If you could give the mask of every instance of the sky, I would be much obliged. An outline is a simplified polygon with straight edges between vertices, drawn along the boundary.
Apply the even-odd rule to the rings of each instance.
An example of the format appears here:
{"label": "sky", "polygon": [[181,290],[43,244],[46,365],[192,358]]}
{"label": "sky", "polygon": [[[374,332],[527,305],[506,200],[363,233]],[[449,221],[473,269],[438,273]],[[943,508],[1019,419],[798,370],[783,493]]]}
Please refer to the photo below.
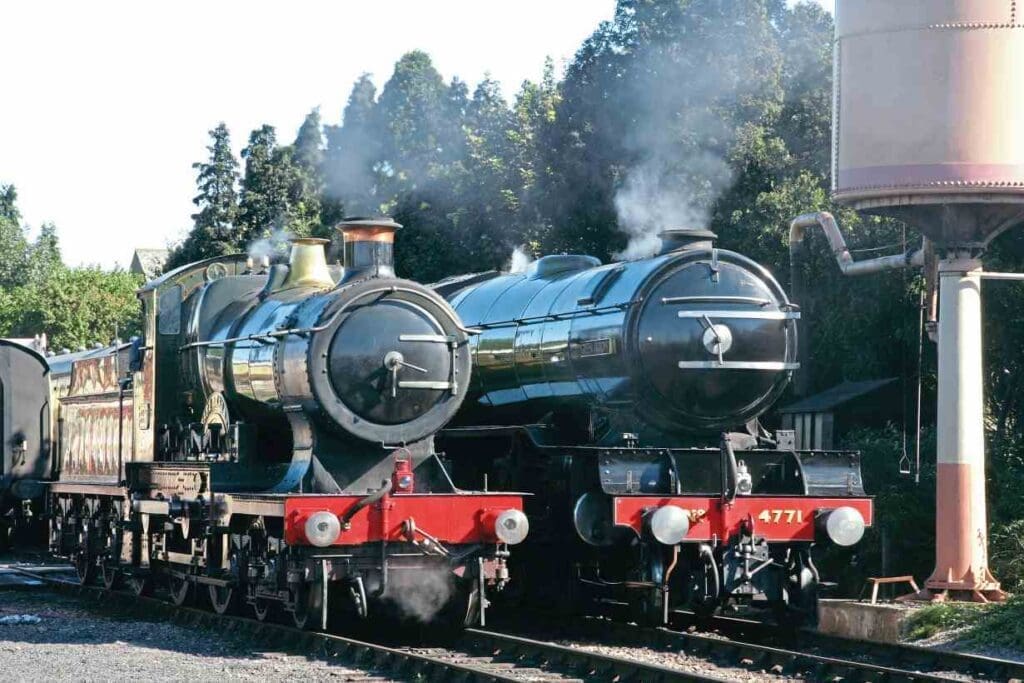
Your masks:
{"label": "sky", "polygon": [[[290,142],[307,112],[319,105],[324,123],[338,123],[352,82],[369,71],[380,88],[398,58],[411,49],[424,49],[447,80],[456,75],[473,86],[488,73],[501,82],[510,98],[524,79],[539,79],[547,55],[562,65],[602,20],[612,17],[615,0],[374,0],[370,2],[351,0],[239,0],[152,2],[56,0],[4,2],[0,63],[3,73],[0,107],[0,183],[16,184],[23,220],[35,232],[44,221],[56,224],[66,264],[128,267],[135,248],[164,247],[183,238],[190,226],[195,190],[194,162],[205,159],[209,130],[222,120],[228,124],[237,154],[251,130],[266,122],[277,127],[279,141]],[[820,0],[830,11],[834,0]]]}

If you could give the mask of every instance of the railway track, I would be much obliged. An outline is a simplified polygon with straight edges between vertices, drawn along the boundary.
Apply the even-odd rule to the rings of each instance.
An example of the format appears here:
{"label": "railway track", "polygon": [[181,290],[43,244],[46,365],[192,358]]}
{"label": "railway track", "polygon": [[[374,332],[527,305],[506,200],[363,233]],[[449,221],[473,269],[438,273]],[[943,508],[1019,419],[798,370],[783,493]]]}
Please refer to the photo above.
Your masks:
{"label": "railway track", "polygon": [[[666,628],[652,628],[605,620],[589,619],[571,625],[572,635],[617,642],[623,645],[678,652],[729,666],[743,667],[754,673],[762,671],[779,676],[798,676],[811,680],[836,681],[937,681],[967,680],[1004,681],[1019,679],[1024,672],[1024,665],[1004,660],[928,650],[926,656],[918,653],[925,648],[906,648],[894,645],[873,650],[869,643],[835,638],[805,642],[801,639],[798,649],[776,643],[775,636],[753,642],[749,639],[739,640],[719,629],[717,633],[684,632]],[[824,642],[834,643],[834,649],[823,649]]]}
{"label": "railway track", "polygon": [[[440,647],[395,646],[328,633],[301,631],[293,627],[173,605],[157,598],[137,597],[81,584],[40,568],[10,568],[34,581],[134,616],[159,617],[181,625],[203,626],[225,632],[240,632],[264,645],[296,649],[400,679],[455,679],[469,681],[550,681],[575,680],[638,681],[722,681],[723,677],[646,662],[642,658],[615,656],[587,649],[587,645],[570,647],[549,641],[552,634],[534,629],[507,627],[502,632],[469,628],[462,637]],[[604,619],[581,619],[562,622],[558,639],[587,640],[598,646],[615,645],[684,656],[719,666],[782,677],[797,676],[808,680],[881,681],[1024,680],[1024,663],[901,645],[856,641],[808,632],[800,634],[800,650],[790,648],[788,639],[768,625],[749,620],[722,618],[713,621],[714,634],[645,627]]]}
{"label": "railway track", "polygon": [[517,681],[650,681],[654,682],[697,681],[722,681],[727,679],[632,660],[486,630],[470,629],[449,647],[395,647],[329,633],[299,630],[293,627],[188,607],[178,607],[155,597],[139,597],[119,592],[111,592],[97,586],[85,586],[51,572],[11,566],[5,568],[62,593],[74,595],[103,609],[113,609],[128,616],[163,619],[179,625],[210,628],[222,633],[242,633],[259,645],[297,650],[399,680]]}
{"label": "railway track", "polygon": [[821,633],[809,628],[803,629],[797,633],[785,633],[763,622],[725,617],[718,617],[711,622],[712,628],[719,633],[740,639],[754,638],[761,642],[784,645],[798,639],[802,650],[820,652],[868,660],[874,663],[904,669],[913,669],[926,672],[960,672],[979,680],[1008,681],[1024,681],[1024,663],[992,657],[947,651],[904,643],[890,643],[848,638]]}

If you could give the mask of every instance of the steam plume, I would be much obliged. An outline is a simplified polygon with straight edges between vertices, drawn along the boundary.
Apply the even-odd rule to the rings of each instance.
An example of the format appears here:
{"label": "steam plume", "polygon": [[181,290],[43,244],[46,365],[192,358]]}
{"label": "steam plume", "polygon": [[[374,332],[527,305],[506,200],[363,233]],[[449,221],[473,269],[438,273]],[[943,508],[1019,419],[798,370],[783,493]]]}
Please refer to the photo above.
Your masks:
{"label": "steam plume", "polygon": [[534,260],[532,256],[526,249],[526,245],[520,245],[515,248],[511,255],[508,269],[510,273],[523,273]]}
{"label": "steam plume", "polygon": [[447,568],[437,568],[423,567],[413,571],[390,571],[388,588],[385,598],[397,608],[402,616],[423,623],[429,623],[437,617],[455,595],[455,588],[452,572]]}
{"label": "steam plume", "polygon": [[657,233],[668,228],[708,228],[715,203],[734,181],[731,161],[738,139],[754,132],[778,101],[777,63],[764,3],[754,2],[735,3],[722,0],[695,0],[687,3],[641,3],[622,16],[654,31],[651,36],[637,37],[619,101],[625,126],[622,131],[622,155],[624,167],[613,201],[620,227],[628,237],[627,247],[615,256],[629,260],[654,254],[660,245]]}
{"label": "steam plume", "polygon": [[257,259],[265,256],[271,260],[284,256],[287,252],[290,242],[293,236],[290,232],[282,228],[278,228],[273,230],[268,236],[254,241],[247,248],[247,253],[250,258]]}

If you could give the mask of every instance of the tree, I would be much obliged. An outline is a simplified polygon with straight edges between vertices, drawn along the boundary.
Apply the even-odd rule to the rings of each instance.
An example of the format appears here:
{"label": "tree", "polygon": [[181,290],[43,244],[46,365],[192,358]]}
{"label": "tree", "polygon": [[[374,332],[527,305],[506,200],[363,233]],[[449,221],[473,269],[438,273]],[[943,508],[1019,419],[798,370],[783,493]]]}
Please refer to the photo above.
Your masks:
{"label": "tree", "polygon": [[21,216],[17,206],[17,192],[14,185],[0,185],[0,251],[4,256],[0,263],[0,289],[7,290],[20,286],[27,281],[27,270],[29,246],[24,229],[21,224]]}
{"label": "tree", "polygon": [[97,268],[66,268],[62,263],[56,227],[51,222],[43,225],[36,240],[30,243],[21,225],[13,185],[0,189],[0,247],[5,257],[0,263],[0,337],[30,337],[45,331],[52,348],[73,348],[98,342],[107,343],[117,334],[126,336],[139,331],[139,308],[134,291],[142,284],[139,278],[123,271],[105,272]]}
{"label": "tree", "polygon": [[3,293],[0,297],[0,322],[7,336],[31,336],[40,332],[46,332],[51,348],[58,349],[64,348],[73,349],[98,343],[108,344],[116,336],[126,338],[140,331],[140,310],[135,292],[142,282],[138,276],[121,270],[108,272],[96,267],[70,269],[61,267],[55,270],[43,281]]}
{"label": "tree", "polygon": [[329,236],[329,226],[323,226],[322,205],[322,196],[324,191],[323,166],[324,151],[322,130],[319,109],[314,109],[308,114],[299,130],[291,149],[292,165],[292,185],[290,189],[288,225],[288,229],[295,234]]}
{"label": "tree", "polygon": [[478,85],[466,109],[465,120],[466,148],[462,165],[464,172],[459,184],[459,209],[454,218],[456,236],[467,248],[461,251],[459,270],[479,270],[501,268],[507,263],[513,250],[522,240],[522,231],[516,223],[521,193],[521,180],[514,165],[513,130],[515,123],[513,115],[501,93],[500,84],[488,77]]}
{"label": "tree", "polygon": [[286,229],[289,210],[289,194],[292,184],[293,165],[290,150],[282,150],[277,147],[274,126],[264,125],[250,133],[248,144],[242,151],[242,156],[245,161],[245,169],[241,184],[241,196],[239,206],[239,220],[241,227],[238,245],[245,246],[254,240],[268,237],[273,231]]}
{"label": "tree", "polygon": [[376,89],[368,74],[363,74],[353,86],[344,111],[341,125],[326,127],[327,148],[324,155],[323,174],[325,181],[325,217],[333,223],[341,219],[344,214],[353,215],[374,214],[380,212],[377,184],[377,172],[383,142],[381,136],[382,131],[375,113],[376,101]]}
{"label": "tree", "polygon": [[56,228],[53,223],[45,223],[40,229],[40,234],[29,248],[26,261],[28,269],[27,278],[28,283],[42,283],[63,267],[62,258]]}
{"label": "tree", "polygon": [[402,55],[381,93],[375,112],[382,130],[380,155],[377,174],[382,206],[386,210],[395,204],[400,193],[413,190],[430,192],[434,181],[445,176],[446,164],[457,158],[462,121],[450,118],[457,113],[458,98],[450,98],[451,92],[433,65],[428,55],[420,50]]}
{"label": "tree", "polygon": [[553,60],[549,57],[545,62],[541,82],[524,81],[515,100],[513,111],[514,123],[508,134],[511,150],[510,165],[518,176],[517,185],[519,189],[518,214],[517,222],[520,235],[524,243],[538,246],[543,236],[550,232],[550,224],[546,219],[543,190],[552,184],[553,165],[547,163],[545,151],[551,138],[561,99],[561,92],[555,77]]}
{"label": "tree", "polygon": [[211,144],[207,147],[209,154],[208,161],[192,164],[197,173],[198,194],[193,198],[193,202],[200,210],[192,216],[194,225],[186,240],[172,252],[167,265],[168,269],[201,259],[237,251],[238,239],[236,223],[238,216],[236,185],[238,181],[238,163],[231,150],[230,135],[226,124],[222,122],[210,132]]}
{"label": "tree", "polygon": [[21,222],[21,217],[16,205],[17,199],[17,192],[14,185],[9,185],[0,184],[0,220],[7,220],[17,224]]}

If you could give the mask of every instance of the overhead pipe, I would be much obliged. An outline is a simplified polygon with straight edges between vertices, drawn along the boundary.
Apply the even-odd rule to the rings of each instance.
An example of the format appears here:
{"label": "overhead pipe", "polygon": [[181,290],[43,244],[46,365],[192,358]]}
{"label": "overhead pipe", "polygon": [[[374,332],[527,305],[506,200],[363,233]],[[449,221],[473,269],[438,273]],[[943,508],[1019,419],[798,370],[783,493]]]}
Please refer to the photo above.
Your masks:
{"label": "overhead pipe", "polygon": [[792,276],[796,278],[797,257],[802,253],[803,241],[808,227],[821,226],[835,257],[840,270],[844,275],[855,276],[908,267],[909,266],[924,266],[924,249],[919,249],[899,254],[858,261],[854,261],[839,227],[832,213],[822,212],[804,214],[797,217],[790,223],[790,255]]}
{"label": "overhead pipe", "polygon": [[[804,249],[804,239],[808,228],[820,226],[826,237],[842,274],[852,276],[925,265],[925,249],[859,261],[854,260],[834,216],[827,211],[799,215],[790,223],[791,298],[800,305],[804,300],[804,289],[801,271],[799,267]],[[799,324],[806,341],[799,345],[798,355],[801,369],[794,378],[794,391],[797,396],[805,396],[810,390],[811,371],[808,338],[808,316],[804,316]]]}

